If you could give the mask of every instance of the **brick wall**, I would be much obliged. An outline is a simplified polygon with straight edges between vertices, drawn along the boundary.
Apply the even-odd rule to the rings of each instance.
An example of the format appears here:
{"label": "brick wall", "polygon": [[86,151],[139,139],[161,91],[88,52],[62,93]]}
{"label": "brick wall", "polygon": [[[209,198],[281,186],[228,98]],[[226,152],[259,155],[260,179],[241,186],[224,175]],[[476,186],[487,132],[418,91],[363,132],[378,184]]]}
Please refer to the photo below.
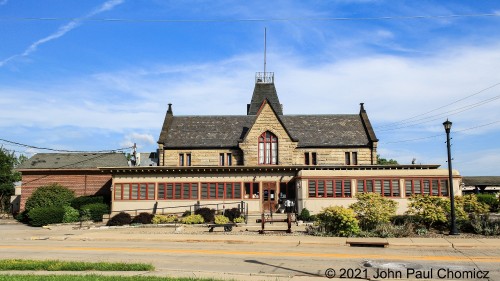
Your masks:
{"label": "brick wall", "polygon": [[76,197],[87,195],[102,195],[106,198],[110,198],[111,190],[110,192],[111,182],[111,174],[104,174],[98,171],[38,171],[34,172],[26,171],[22,171],[21,202],[20,210],[24,210],[26,201],[38,187],[50,184],[57,183],[74,191]]}

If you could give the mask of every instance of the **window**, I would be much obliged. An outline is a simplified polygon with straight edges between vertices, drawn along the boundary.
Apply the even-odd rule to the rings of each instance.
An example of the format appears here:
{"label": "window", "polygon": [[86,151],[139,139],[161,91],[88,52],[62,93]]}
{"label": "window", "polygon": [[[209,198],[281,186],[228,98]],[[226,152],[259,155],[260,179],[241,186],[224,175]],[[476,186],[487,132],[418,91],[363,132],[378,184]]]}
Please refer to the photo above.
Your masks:
{"label": "window", "polygon": [[310,165],[309,156],[309,152],[305,152],[304,155],[304,164],[306,165]]}
{"label": "window", "polygon": [[345,165],[358,165],[358,153],[356,152],[345,152]]}
{"label": "window", "polygon": [[226,155],[227,161],[226,160],[227,166],[231,166],[232,164],[232,155],[231,153],[227,153]]}
{"label": "window", "polygon": [[336,198],[351,197],[352,192],[351,191],[351,179],[309,179],[308,182],[308,192],[309,198],[319,198],[332,197]]}
{"label": "window", "polygon": [[224,153],[220,153],[219,156],[219,166],[224,166],[225,161],[224,160]]}
{"label": "window", "polygon": [[380,194],[385,197],[400,197],[400,188],[399,179],[357,179],[357,193],[366,193],[371,192]]}
{"label": "window", "polygon": [[232,153],[220,153],[219,156],[219,166],[231,166],[232,164]]}
{"label": "window", "polygon": [[312,160],[312,165],[317,165],[317,156],[316,152],[312,152],[311,154]]}
{"label": "window", "polygon": [[352,152],[352,164],[354,165],[358,165],[358,163],[357,152]]}
{"label": "window", "polygon": [[115,184],[114,197],[115,200],[154,200],[155,190],[155,183],[134,183],[132,184],[126,183],[124,184]]}
{"label": "window", "polygon": [[409,197],[416,194],[439,196],[447,197],[449,195],[448,190],[449,190],[448,183],[448,179],[439,179],[433,178],[435,179],[405,179],[405,196]]}
{"label": "window", "polygon": [[305,154],[304,152],[305,161],[305,165],[311,165],[309,164],[316,165],[317,165],[317,153],[315,152],[310,152],[312,153],[307,152]]}
{"label": "window", "polygon": [[191,166],[191,153],[180,153],[179,156],[179,166]]}
{"label": "window", "polygon": [[278,140],[276,136],[270,132],[266,131],[259,137],[258,142],[258,146],[259,164],[270,165],[276,165],[278,161]]}
{"label": "window", "polygon": [[259,197],[259,183],[253,182],[246,182],[245,184],[244,182],[245,192],[244,198],[253,199],[258,199]]}
{"label": "window", "polygon": [[241,183],[201,183],[201,199],[241,199]]}
{"label": "window", "polygon": [[174,199],[178,200],[183,199],[198,199],[198,183],[158,183],[157,198],[159,200],[170,200]]}
{"label": "window", "polygon": [[350,152],[345,152],[345,165],[351,165],[350,156]]}

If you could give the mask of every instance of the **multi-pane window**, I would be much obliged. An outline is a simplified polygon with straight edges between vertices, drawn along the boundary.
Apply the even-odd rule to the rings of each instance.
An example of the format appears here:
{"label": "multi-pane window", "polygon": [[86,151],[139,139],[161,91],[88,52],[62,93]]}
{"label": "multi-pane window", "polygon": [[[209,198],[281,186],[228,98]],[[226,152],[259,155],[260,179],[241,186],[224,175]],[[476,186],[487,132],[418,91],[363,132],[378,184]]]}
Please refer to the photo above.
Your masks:
{"label": "multi-pane window", "polygon": [[266,130],[258,139],[258,146],[259,164],[269,164],[273,165],[277,164],[278,160],[278,140],[276,136],[272,133]]}
{"label": "multi-pane window", "polygon": [[159,183],[158,185],[157,196],[158,200],[177,199],[198,199],[198,183]]}
{"label": "multi-pane window", "polygon": [[336,197],[334,198],[350,197],[352,196],[351,187],[351,179],[308,179],[308,192],[309,198],[315,198]]}
{"label": "multi-pane window", "polygon": [[310,165],[310,154],[309,152],[305,152],[304,155],[304,164],[306,165]]}
{"label": "multi-pane window", "polygon": [[400,190],[400,186],[399,179],[357,179],[357,193],[364,193],[371,192],[380,194],[385,197],[401,197]]}
{"label": "multi-pane window", "polygon": [[405,196],[409,197],[416,194],[428,195],[437,196],[445,196],[443,197],[449,196],[448,190],[449,190],[448,184],[448,180],[440,178],[427,179],[423,179],[417,178],[419,179],[405,179]]}
{"label": "multi-pane window", "polygon": [[259,183],[255,182],[245,182],[244,185],[245,189],[245,193],[244,197],[246,198],[253,199],[257,199],[260,197],[259,194]]}
{"label": "multi-pane window", "polygon": [[317,153],[315,152],[305,152],[304,155],[304,160],[305,165],[317,165]]}
{"label": "multi-pane window", "polygon": [[232,153],[219,153],[219,166],[231,166],[232,164]]}
{"label": "multi-pane window", "polygon": [[114,191],[114,200],[155,200],[155,183],[126,183],[124,184],[115,184]]}
{"label": "multi-pane window", "polygon": [[201,183],[201,199],[241,199],[241,183]]}
{"label": "multi-pane window", "polygon": [[219,156],[219,166],[224,166],[225,164],[225,158],[224,153],[220,153]]}

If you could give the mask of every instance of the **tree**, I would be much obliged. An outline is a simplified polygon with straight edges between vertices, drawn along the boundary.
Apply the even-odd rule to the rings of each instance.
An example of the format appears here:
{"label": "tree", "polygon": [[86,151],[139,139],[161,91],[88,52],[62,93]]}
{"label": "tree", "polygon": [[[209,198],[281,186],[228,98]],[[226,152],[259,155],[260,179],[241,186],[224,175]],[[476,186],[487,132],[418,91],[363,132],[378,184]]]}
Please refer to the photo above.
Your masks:
{"label": "tree", "polygon": [[14,171],[14,167],[18,164],[18,160],[14,154],[15,153],[10,153],[5,149],[0,147],[0,212],[8,211],[10,206],[10,197],[15,193],[15,189],[14,182],[21,180],[21,176],[19,172]]}
{"label": "tree", "polygon": [[380,157],[380,155],[377,155],[377,164],[380,165],[398,165],[398,164],[397,160],[391,159],[388,160],[385,158]]}

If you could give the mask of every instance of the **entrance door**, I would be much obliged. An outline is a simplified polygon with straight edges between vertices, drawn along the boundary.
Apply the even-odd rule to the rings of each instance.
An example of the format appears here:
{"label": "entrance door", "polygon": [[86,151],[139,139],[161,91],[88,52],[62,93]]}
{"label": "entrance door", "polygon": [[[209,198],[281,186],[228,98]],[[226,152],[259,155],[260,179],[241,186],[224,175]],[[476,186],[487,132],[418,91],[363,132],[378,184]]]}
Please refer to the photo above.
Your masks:
{"label": "entrance door", "polygon": [[274,182],[263,182],[262,185],[263,186],[262,201],[263,211],[266,212],[274,212],[277,201],[276,188],[276,183]]}

